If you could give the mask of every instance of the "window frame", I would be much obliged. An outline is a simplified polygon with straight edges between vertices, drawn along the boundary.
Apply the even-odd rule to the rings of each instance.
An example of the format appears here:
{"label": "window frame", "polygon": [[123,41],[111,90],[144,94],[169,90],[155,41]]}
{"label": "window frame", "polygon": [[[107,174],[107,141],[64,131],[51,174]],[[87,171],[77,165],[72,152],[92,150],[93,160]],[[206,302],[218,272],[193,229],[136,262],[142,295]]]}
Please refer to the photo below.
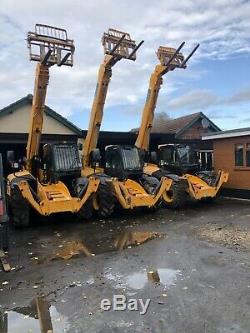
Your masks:
{"label": "window frame", "polygon": [[247,163],[247,152],[249,152],[250,154],[250,142],[246,142],[245,145],[245,155],[244,153],[245,157],[245,166],[246,168],[250,168],[250,163],[248,166]]}
{"label": "window frame", "polygon": [[[247,159],[246,155],[249,150],[250,153],[250,139],[249,142],[238,142],[234,144],[234,169],[237,170],[250,170],[250,164],[248,167],[247,164]],[[236,154],[236,146],[238,145],[242,145],[243,147],[243,165],[241,166],[236,165],[235,152]],[[249,144],[249,148],[248,146]]]}
{"label": "window frame", "polygon": [[[237,168],[243,168],[245,165],[245,157],[244,159],[245,151],[245,143],[235,143],[234,146],[234,167]],[[242,146],[242,165],[237,165],[236,162],[236,155],[237,149],[236,151],[237,146]]]}

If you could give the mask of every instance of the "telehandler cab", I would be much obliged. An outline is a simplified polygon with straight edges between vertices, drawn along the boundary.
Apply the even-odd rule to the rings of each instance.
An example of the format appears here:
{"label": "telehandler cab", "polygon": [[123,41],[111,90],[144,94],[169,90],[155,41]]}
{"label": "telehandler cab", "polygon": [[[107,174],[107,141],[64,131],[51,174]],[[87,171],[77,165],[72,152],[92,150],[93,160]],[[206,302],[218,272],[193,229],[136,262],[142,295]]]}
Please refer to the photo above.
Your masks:
{"label": "telehandler cab", "polygon": [[175,174],[187,180],[188,184],[188,192],[191,198],[198,200],[204,199],[207,200],[211,200],[215,198],[223,183],[227,182],[228,178],[228,173],[222,170],[220,170],[217,175],[214,171],[201,170],[199,161],[196,153],[191,146],[183,144],[163,144],[158,146],[157,154],[151,156],[156,160],[154,162],[158,164],[161,169]]}
{"label": "telehandler cab", "polygon": [[103,111],[108,87],[112,74],[112,68],[120,59],[136,60],[136,52],[143,42],[142,40],[138,45],[131,38],[129,34],[113,29],[109,29],[107,33],[104,33],[102,41],[105,54],[104,61],[101,65],[99,70],[97,86],[93,103],[88,131],[84,144],[83,153],[83,164],[82,175],[87,176],[93,175],[100,178],[100,184],[95,196],[94,206],[100,216],[109,216],[113,211],[115,202],[119,203],[124,209],[131,209],[144,206],[148,207],[152,207],[159,203],[164,190],[171,185],[170,181],[165,180],[159,181],[155,178],[142,174],[143,162],[137,148],[132,147],[110,146],[106,147],[105,162],[105,169],[101,168],[98,162],[94,169],[91,165],[93,157],[96,161],[100,155],[99,150],[96,148],[101,124],[103,116]]}
{"label": "telehandler cab", "polygon": [[30,60],[37,61],[36,74],[31,114],[30,125],[25,162],[21,164],[16,163],[13,151],[9,151],[7,156],[9,163],[13,166],[14,172],[8,176],[8,185],[7,190],[11,211],[11,217],[12,221],[15,226],[27,226],[30,221],[30,216],[31,208],[41,215],[46,216],[55,213],[68,212],[77,213],[82,217],[90,218],[86,206],[88,206],[92,196],[97,190],[100,180],[92,177],[88,179],[81,176],[81,162],[79,157],[78,148],[75,143],[46,143],[40,150],[40,141],[42,132],[46,93],[49,80],[49,68],[54,65],[61,66],[73,66],[73,56],[75,48],[72,40],[68,39],[66,30],[38,23],[35,27],[35,32],[29,32],[27,38]]}
{"label": "telehandler cab", "polygon": [[[158,153],[153,152],[149,155],[149,146],[150,134],[153,123],[155,109],[158,96],[163,80],[163,76],[170,71],[180,68],[185,69],[188,61],[199,47],[199,43],[185,59],[180,51],[186,42],[183,42],[177,49],[160,46],[157,52],[157,56],[160,62],[155,68],[151,76],[149,83],[149,87],[147,96],[143,111],[141,123],[135,146],[142,151],[145,157],[144,172],[148,175],[155,176],[158,180],[165,176],[173,181],[170,190],[163,193],[163,198],[164,202],[168,207],[175,208],[181,208],[189,197],[196,200],[215,197],[223,183],[227,181],[228,177],[228,172],[220,171],[217,177],[210,177],[212,181],[208,181],[208,174],[204,173],[197,173],[191,174],[185,173],[189,170],[180,173],[177,167],[181,160],[177,160],[177,156],[180,157],[182,148],[177,146],[167,145],[160,145]],[[170,166],[172,162],[167,160],[167,154],[171,151],[176,156],[174,169]],[[187,158],[191,159],[193,156],[190,150]],[[194,163],[189,160],[188,163]]]}

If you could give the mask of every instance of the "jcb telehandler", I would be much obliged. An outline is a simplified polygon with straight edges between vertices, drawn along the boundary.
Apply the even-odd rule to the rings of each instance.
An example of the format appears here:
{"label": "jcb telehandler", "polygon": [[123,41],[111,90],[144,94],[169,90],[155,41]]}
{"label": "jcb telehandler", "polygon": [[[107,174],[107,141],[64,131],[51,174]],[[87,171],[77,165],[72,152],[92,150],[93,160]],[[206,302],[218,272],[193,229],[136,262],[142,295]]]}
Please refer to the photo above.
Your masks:
{"label": "jcb telehandler", "polygon": [[49,68],[54,65],[63,66],[73,66],[74,45],[73,40],[68,39],[66,30],[45,25],[37,24],[35,28],[35,32],[29,32],[27,37],[28,47],[30,51],[30,60],[37,61],[36,74],[31,114],[30,127],[27,146],[26,159],[21,165],[16,163],[13,151],[8,152],[8,159],[14,168],[14,172],[8,176],[8,186],[7,191],[10,203],[12,223],[16,226],[28,226],[30,219],[30,214],[31,208],[41,215],[46,216],[55,213],[67,212],[78,213],[81,217],[85,217],[86,207],[87,203],[98,188],[99,183],[99,179],[91,177],[87,179],[81,176],[81,162],[79,156],[77,144],[71,143],[52,143],[45,144],[40,150],[40,141],[42,132],[46,93],[49,80]]}
{"label": "jcb telehandler", "polygon": [[96,148],[101,124],[103,116],[103,111],[108,87],[112,74],[112,68],[120,59],[136,60],[136,52],[143,42],[142,40],[138,45],[131,38],[129,34],[114,29],[110,29],[103,36],[102,40],[105,53],[104,61],[101,65],[99,70],[98,81],[91,113],[89,127],[83,150],[83,166],[82,175],[87,176],[91,175],[100,176],[100,184],[95,196],[94,207],[103,216],[109,215],[113,210],[115,202],[116,202],[126,209],[132,209],[136,207],[153,207],[159,204],[163,191],[171,186],[171,182],[164,179],[160,181],[153,177],[149,176],[143,174],[143,162],[137,148],[133,147],[110,146],[106,147],[105,162],[105,169],[101,168],[98,163],[95,168],[91,167],[92,159],[100,159],[100,154],[98,149]]}
{"label": "jcb telehandler", "polygon": [[[197,173],[193,169],[193,174],[185,173],[191,170],[184,170],[180,173],[177,167],[180,162],[177,158],[181,153],[181,147],[170,145],[163,145],[159,146],[158,155],[154,151],[149,155],[149,146],[150,134],[153,123],[154,113],[159,92],[165,74],[177,68],[181,68],[185,69],[188,61],[200,45],[197,45],[185,59],[180,51],[185,43],[184,42],[176,49],[160,46],[157,52],[157,56],[160,62],[155,68],[151,76],[149,83],[149,87],[142,117],[141,124],[135,145],[139,149],[144,153],[145,159],[144,172],[159,179],[166,177],[173,180],[170,190],[164,192],[163,197],[164,202],[168,207],[181,208],[189,197],[196,200],[200,200],[204,198],[211,198],[215,197],[223,183],[227,181],[228,177],[227,173],[223,171],[219,172],[217,177],[212,176],[209,181],[208,173]],[[168,155],[171,150],[175,157],[175,168],[171,168],[172,161],[168,161]],[[192,159],[192,153],[187,156]]]}
{"label": "jcb telehandler", "polygon": [[161,169],[175,174],[188,181],[188,190],[186,190],[192,199],[210,201],[216,197],[223,183],[227,182],[229,175],[226,171],[220,170],[217,175],[214,171],[201,170],[199,161],[196,153],[191,146],[184,144],[163,144],[158,146],[158,150],[150,156],[152,156],[155,162]]}

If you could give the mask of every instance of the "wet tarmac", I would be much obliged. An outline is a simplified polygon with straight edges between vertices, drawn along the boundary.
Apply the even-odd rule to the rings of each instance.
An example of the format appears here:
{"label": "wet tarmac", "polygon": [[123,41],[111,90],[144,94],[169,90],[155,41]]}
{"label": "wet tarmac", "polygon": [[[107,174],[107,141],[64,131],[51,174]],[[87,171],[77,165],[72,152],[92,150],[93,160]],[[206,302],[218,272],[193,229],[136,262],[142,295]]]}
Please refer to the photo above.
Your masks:
{"label": "wet tarmac", "polygon": [[[250,232],[250,202],[220,199],[216,203],[195,205],[180,211],[161,210],[155,213],[141,213],[118,215],[106,221],[100,220],[84,223],[73,220],[72,216],[58,216],[47,221],[34,221],[33,226],[25,230],[11,231],[9,258],[11,269],[10,273],[0,272],[0,333],[57,332],[79,333],[84,332],[135,332],[194,333],[198,332],[225,333],[231,332],[250,333],[250,245],[248,239]],[[115,311],[111,309],[105,312],[100,306],[102,298],[113,300],[114,295],[124,295],[128,299],[151,299],[148,310],[143,316],[138,311]],[[158,279],[154,282],[150,277],[150,272],[156,273]],[[213,231],[208,235],[207,230]]]}

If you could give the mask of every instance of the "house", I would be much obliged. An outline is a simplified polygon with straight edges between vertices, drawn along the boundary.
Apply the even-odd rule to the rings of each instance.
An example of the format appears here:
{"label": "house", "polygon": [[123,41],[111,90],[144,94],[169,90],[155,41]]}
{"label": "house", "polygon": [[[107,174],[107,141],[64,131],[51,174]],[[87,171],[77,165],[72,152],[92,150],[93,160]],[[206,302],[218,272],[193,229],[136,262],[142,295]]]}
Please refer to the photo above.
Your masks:
{"label": "house", "polygon": [[214,158],[214,166],[216,171],[223,169],[229,172],[229,179],[224,188],[224,194],[231,196],[246,198],[250,199],[250,128],[243,128],[225,131],[218,133],[210,134],[203,136],[203,140],[209,142],[213,142]]}
{"label": "house", "polygon": [[[201,162],[202,167],[210,169],[213,167],[213,149],[211,141],[202,141],[202,136],[211,133],[211,134],[215,133],[220,132],[220,128],[211,121],[205,114],[201,112],[195,113],[173,119],[172,118],[166,119],[152,128],[151,141],[151,148],[157,149],[157,145],[161,144],[172,143],[184,143],[190,145],[197,153]],[[138,132],[138,128],[130,131],[136,133]]]}
{"label": "house", "polygon": [[[208,118],[201,112],[174,119],[169,119],[165,124],[164,133],[152,132],[150,140],[151,150],[156,150],[158,145],[166,143],[185,143],[190,144],[193,148],[199,152],[203,165],[207,165],[212,166],[212,143],[209,141],[202,141],[201,136],[205,134],[218,132],[220,129]],[[0,110],[0,153],[2,153],[4,162],[6,161],[6,150],[15,150],[17,157],[24,157],[28,137],[32,100],[33,96],[30,94],[13,103]],[[75,142],[82,141],[86,137],[87,131],[79,128],[46,105],[42,131],[41,144],[50,142],[50,143],[62,141]],[[104,155],[105,146],[113,144],[123,144],[132,145],[136,142],[137,130],[128,132],[121,132],[101,131],[99,136],[98,145],[101,151]]]}
{"label": "house", "polygon": [[[185,140],[201,140],[202,136],[211,133],[219,132],[220,128],[216,125],[202,112],[198,112],[184,116],[173,119],[169,118],[163,126],[162,124],[161,132],[165,133],[174,134],[176,139]],[[152,132],[158,132],[156,129],[155,131],[153,126]]]}
{"label": "house", "polygon": [[[0,110],[0,153],[2,153],[5,162],[6,156],[6,150],[14,150],[18,156],[25,156],[25,151],[30,123],[30,119],[32,100],[33,96],[30,94],[7,106]],[[45,106],[45,111],[41,141],[41,143],[65,141],[77,142],[78,137],[81,136],[82,132],[78,127],[73,124],[56,112],[47,106]]]}
{"label": "house", "polygon": [[220,128],[216,125],[202,112],[198,112],[177,118],[169,120],[164,126],[164,133],[174,134],[176,141],[182,142],[190,144],[198,153],[201,164],[204,168],[211,169],[213,166],[213,150],[212,145],[208,142],[202,141],[202,136],[212,133],[220,132]]}

